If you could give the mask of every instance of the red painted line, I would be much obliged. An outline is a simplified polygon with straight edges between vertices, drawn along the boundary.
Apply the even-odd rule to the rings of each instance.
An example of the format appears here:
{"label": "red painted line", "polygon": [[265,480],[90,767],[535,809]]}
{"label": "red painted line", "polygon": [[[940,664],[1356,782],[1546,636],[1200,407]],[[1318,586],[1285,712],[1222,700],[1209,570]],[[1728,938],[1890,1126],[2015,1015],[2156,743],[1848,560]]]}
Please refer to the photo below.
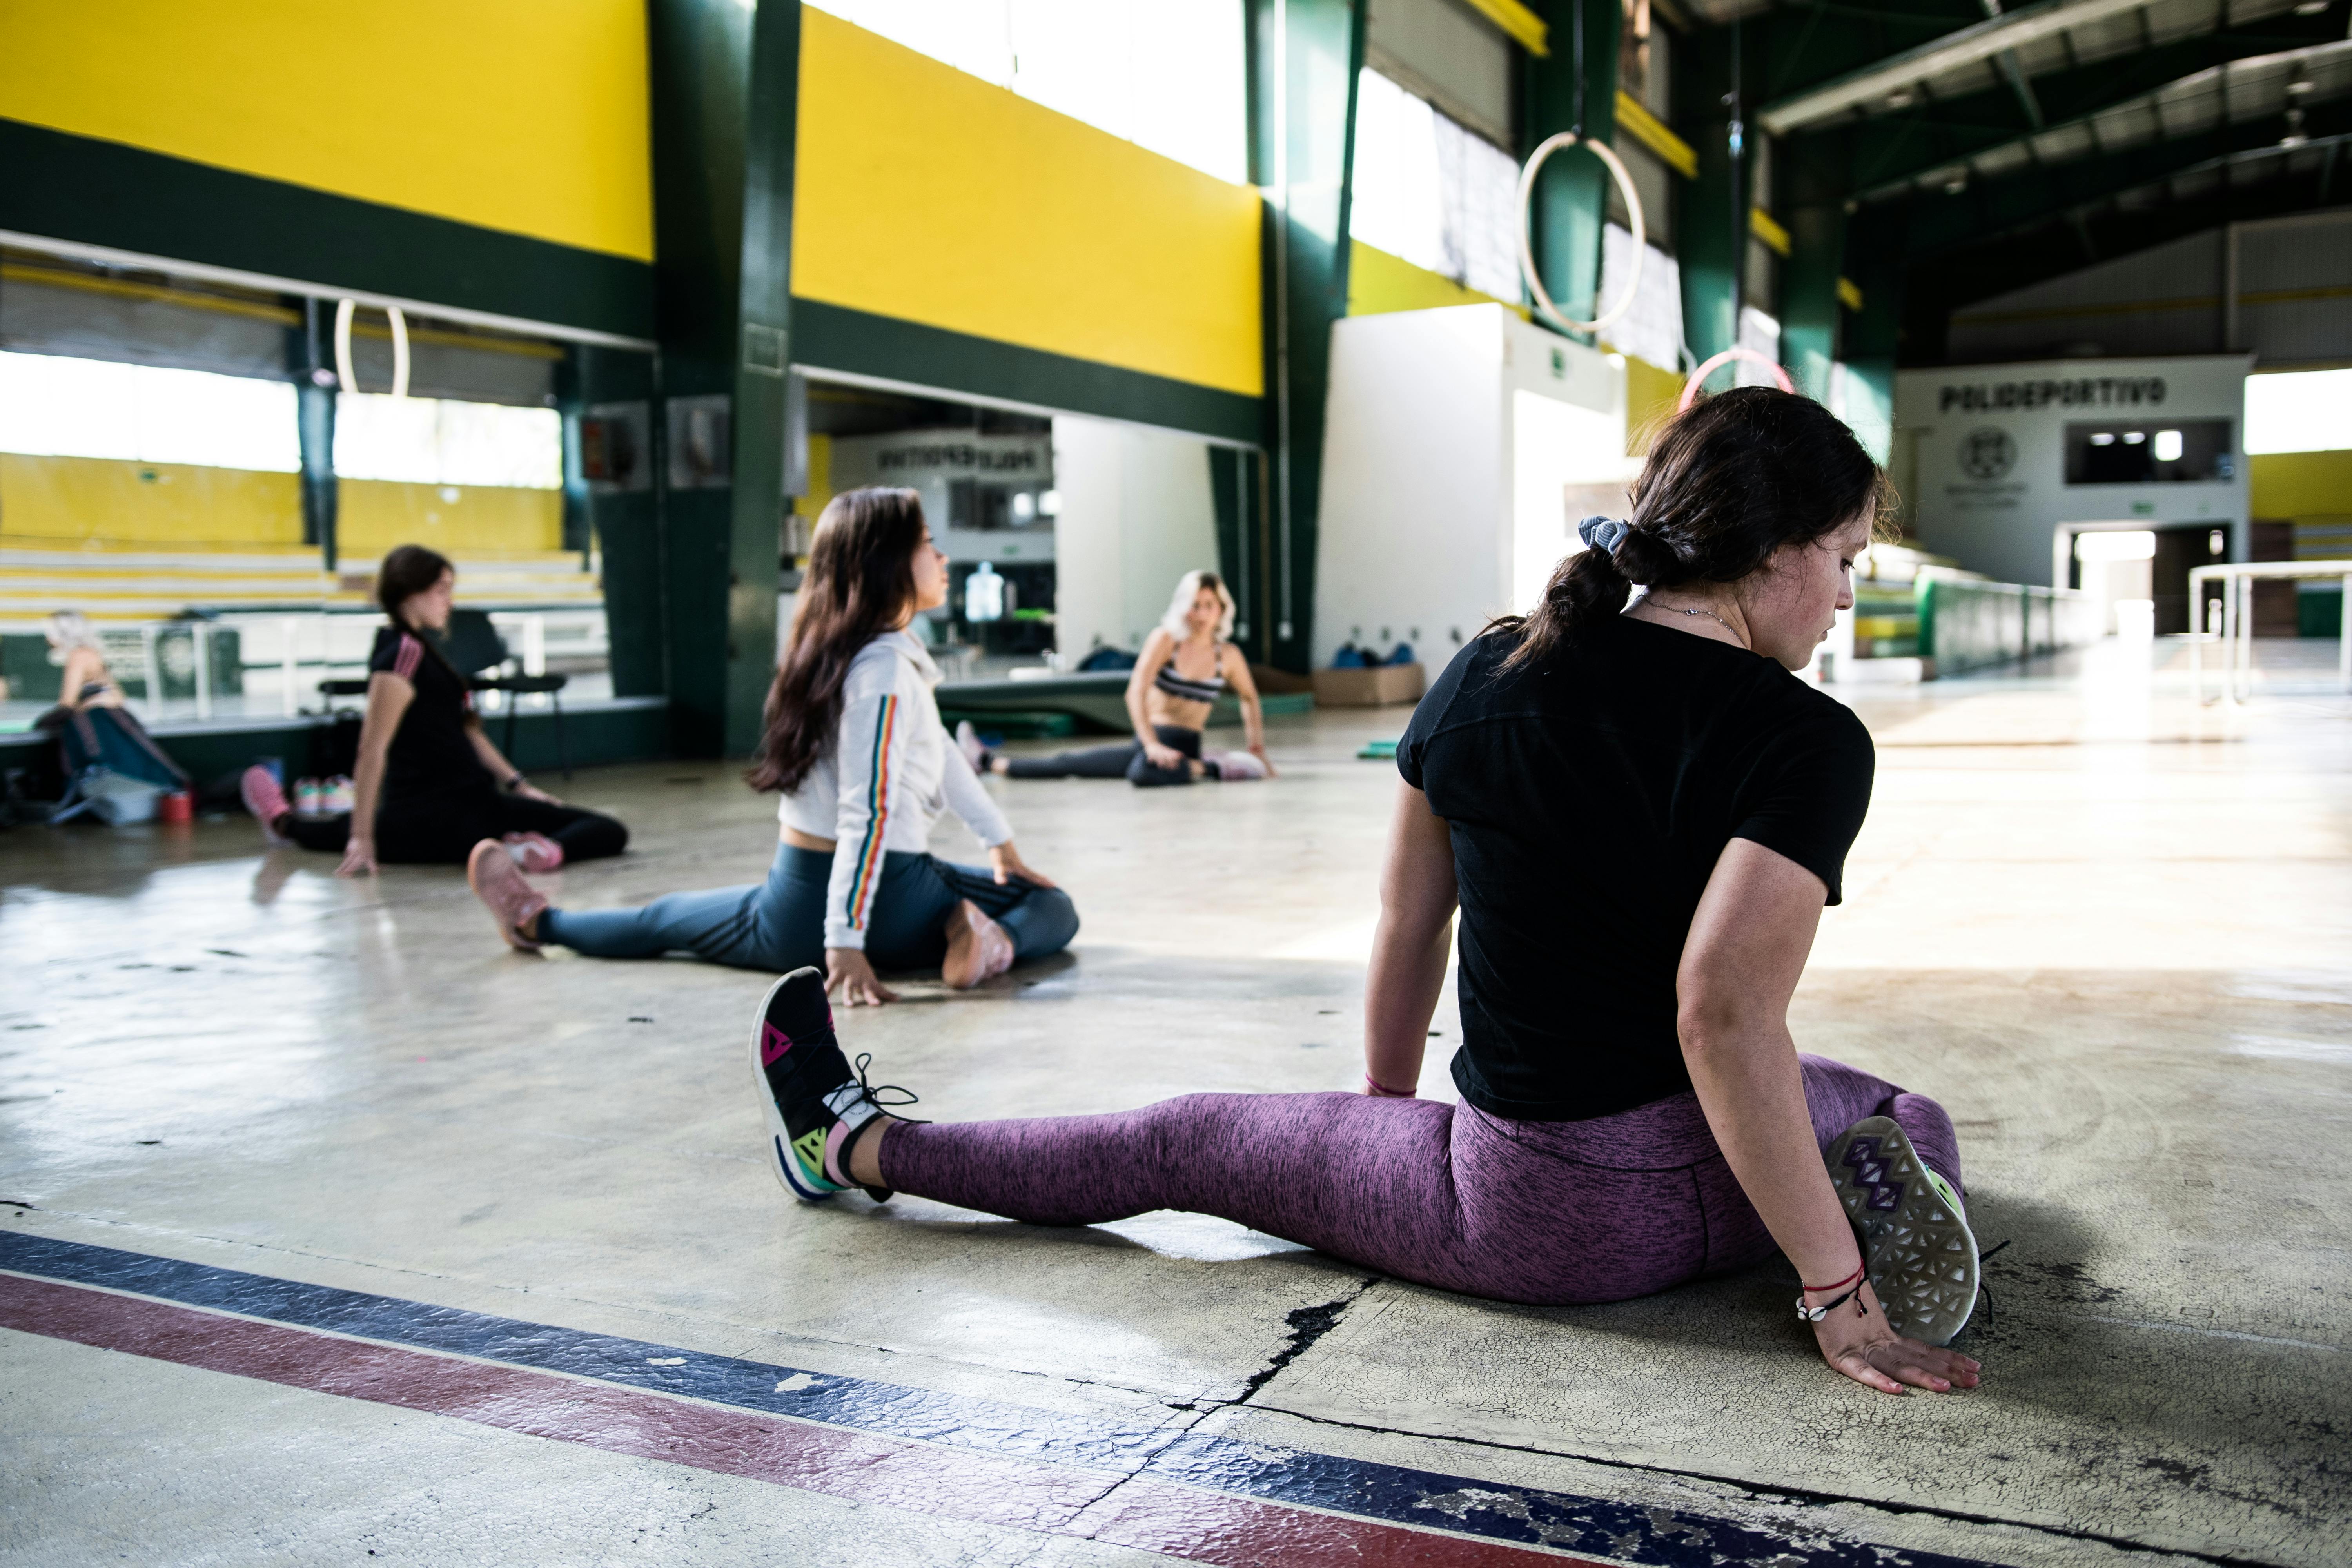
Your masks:
{"label": "red painted line", "polygon": [[1528,1568],[1534,1563],[1593,1565],[1553,1552],[1322,1513],[1149,1479],[1071,1469],[737,1411],[599,1383],[338,1337],[21,1276],[0,1274],[0,1326],[102,1349],[485,1425],[547,1438],[912,1511],[1045,1533],[1096,1539],[1223,1568]]}

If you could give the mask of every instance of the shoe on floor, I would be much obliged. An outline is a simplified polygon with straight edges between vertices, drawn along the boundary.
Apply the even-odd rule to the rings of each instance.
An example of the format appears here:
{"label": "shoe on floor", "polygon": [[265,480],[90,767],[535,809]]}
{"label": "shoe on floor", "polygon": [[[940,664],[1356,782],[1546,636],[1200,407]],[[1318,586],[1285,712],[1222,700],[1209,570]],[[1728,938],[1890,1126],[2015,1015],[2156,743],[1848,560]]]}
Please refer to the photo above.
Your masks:
{"label": "shoe on floor", "polygon": [[539,952],[541,943],[522,934],[521,926],[549,907],[549,900],[530,886],[504,842],[487,838],[477,843],[467,861],[468,884],[490,912],[502,938],[517,951]]}
{"label": "shoe on floor", "polygon": [[942,981],[950,989],[969,989],[1009,970],[1015,957],[1014,943],[1003,928],[968,899],[950,917],[950,943],[942,968]]}
{"label": "shoe on floor", "polygon": [[972,723],[969,720],[960,721],[955,730],[954,738],[956,743],[974,773],[985,771],[989,752],[982,742]]}
{"label": "shoe on floor", "polygon": [[[845,1147],[849,1138],[889,1106],[912,1104],[916,1097],[893,1086],[869,1087],[865,1079],[866,1057],[854,1071],[837,1046],[822,970],[805,966],[778,979],[766,994],[750,1036],[750,1061],[768,1134],[766,1152],[772,1172],[789,1192],[805,1201],[822,1201],[851,1184],[827,1152]],[[864,1189],[878,1203],[894,1195],[886,1188]]]}
{"label": "shoe on floor", "polygon": [[267,765],[257,763],[247,768],[240,777],[240,795],[246,808],[260,823],[268,847],[285,847],[294,842],[278,831],[276,825],[290,812],[291,808],[278,777]]}
{"label": "shoe on floor", "polygon": [[1879,1301],[1895,1331],[1932,1345],[1948,1345],[1968,1323],[1979,1294],[1979,1250],[1958,1194],[1921,1161],[1902,1128],[1889,1117],[1870,1117],[1857,1122],[1833,1141],[1823,1156],[1841,1202],[1862,1238],[1865,1264]]}
{"label": "shoe on floor", "polygon": [[1253,753],[1244,751],[1225,751],[1210,753],[1207,759],[1214,763],[1217,778],[1223,782],[1245,782],[1265,779],[1269,773],[1264,763]]}
{"label": "shoe on floor", "polygon": [[547,874],[561,868],[564,863],[564,850],[560,844],[544,835],[533,831],[505,834],[502,840],[510,857],[522,870],[530,874]]}

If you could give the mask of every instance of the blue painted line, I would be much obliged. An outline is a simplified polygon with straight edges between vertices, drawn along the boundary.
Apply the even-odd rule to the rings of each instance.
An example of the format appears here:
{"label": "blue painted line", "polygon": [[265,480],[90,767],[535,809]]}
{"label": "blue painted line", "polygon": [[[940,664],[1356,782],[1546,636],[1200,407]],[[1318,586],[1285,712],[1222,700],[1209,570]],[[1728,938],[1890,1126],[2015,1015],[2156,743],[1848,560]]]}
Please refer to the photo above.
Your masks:
{"label": "blue painted line", "polygon": [[1810,1532],[1788,1533],[1717,1518],[1206,1436],[1175,1426],[1126,1427],[1005,1404],[720,1355],[17,1233],[0,1232],[0,1269],[116,1290],[341,1335],[544,1371],[900,1438],[1119,1473],[1351,1516],[1601,1556],[1649,1568],[1715,1568],[1736,1563],[1838,1568],[1993,1568],[1979,1560],[1905,1550]]}

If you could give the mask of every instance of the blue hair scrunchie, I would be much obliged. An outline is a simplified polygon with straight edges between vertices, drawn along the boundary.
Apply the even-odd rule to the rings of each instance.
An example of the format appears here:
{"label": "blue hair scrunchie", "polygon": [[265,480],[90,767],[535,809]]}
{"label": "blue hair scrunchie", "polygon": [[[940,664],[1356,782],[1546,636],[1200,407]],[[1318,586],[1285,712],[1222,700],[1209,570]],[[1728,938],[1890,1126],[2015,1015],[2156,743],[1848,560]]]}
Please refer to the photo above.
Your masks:
{"label": "blue hair scrunchie", "polygon": [[1596,515],[1582,519],[1577,526],[1578,534],[1586,545],[1612,554],[1618,544],[1631,530],[1626,521]]}

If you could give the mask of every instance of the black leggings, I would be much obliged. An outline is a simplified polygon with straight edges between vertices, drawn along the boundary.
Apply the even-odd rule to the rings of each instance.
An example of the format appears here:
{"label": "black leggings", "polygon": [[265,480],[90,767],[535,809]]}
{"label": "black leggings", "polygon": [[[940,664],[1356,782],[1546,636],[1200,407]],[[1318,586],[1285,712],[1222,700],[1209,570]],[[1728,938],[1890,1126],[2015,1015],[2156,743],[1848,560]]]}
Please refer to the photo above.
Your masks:
{"label": "black leggings", "polygon": [[[375,842],[377,858],[383,863],[464,864],[477,842],[513,832],[539,832],[562,846],[567,863],[617,855],[627,847],[628,830],[616,819],[580,808],[495,792],[468,793],[387,802],[377,811]],[[305,849],[339,853],[348,846],[351,816],[307,818],[289,814],[278,825],[278,830]]]}
{"label": "black leggings", "polygon": [[[1048,758],[1006,757],[1008,776],[1033,778],[1125,778],[1140,788],[1192,784],[1195,777],[1189,767],[1162,768],[1152,765],[1139,741],[1132,741],[1058,753]],[[1156,725],[1157,740],[1194,760],[1201,759],[1202,734],[1201,731],[1169,725]]]}

